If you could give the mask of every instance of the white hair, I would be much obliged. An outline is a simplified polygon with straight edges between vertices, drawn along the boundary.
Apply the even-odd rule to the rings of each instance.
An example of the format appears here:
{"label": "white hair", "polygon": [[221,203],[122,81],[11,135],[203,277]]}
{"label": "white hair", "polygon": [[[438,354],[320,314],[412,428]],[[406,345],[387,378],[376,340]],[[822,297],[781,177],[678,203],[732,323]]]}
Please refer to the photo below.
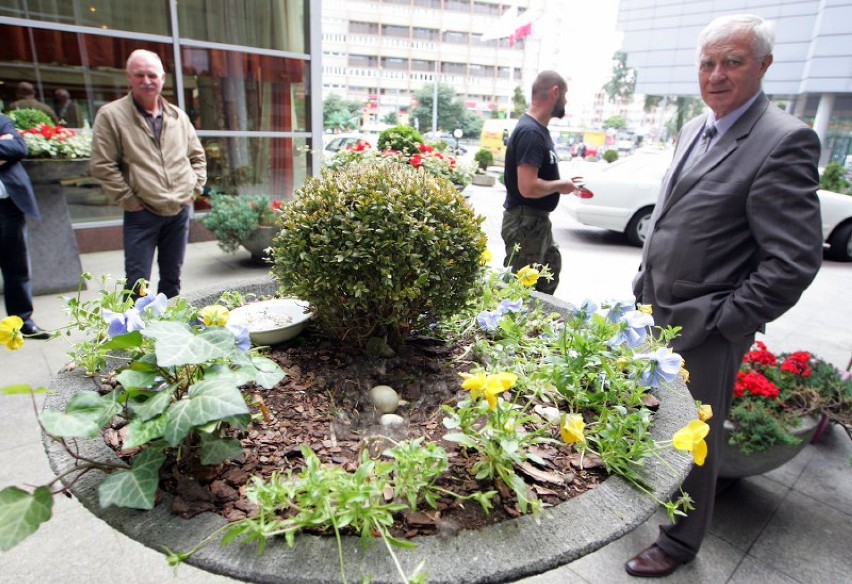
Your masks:
{"label": "white hair", "polygon": [[752,52],[754,57],[759,60],[772,53],[774,41],[774,35],[772,23],[758,16],[749,14],[724,15],[716,18],[702,30],[699,36],[697,50],[699,60],[702,51],[706,46],[721,42],[743,31],[749,31],[752,35]]}
{"label": "white hair", "polygon": [[143,49],[137,49],[132,52],[128,58],[126,64],[126,69],[127,73],[130,73],[131,63],[138,58],[143,58],[148,60],[155,61],[159,67],[160,71],[164,73],[164,69],[160,56],[151,51]]}

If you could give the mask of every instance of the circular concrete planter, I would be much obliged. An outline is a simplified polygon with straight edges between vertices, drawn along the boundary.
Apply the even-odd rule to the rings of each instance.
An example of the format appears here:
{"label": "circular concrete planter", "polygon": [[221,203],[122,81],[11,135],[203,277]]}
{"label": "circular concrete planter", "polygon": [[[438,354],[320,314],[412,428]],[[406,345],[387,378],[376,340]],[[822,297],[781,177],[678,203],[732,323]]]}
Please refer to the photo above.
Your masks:
{"label": "circular concrete planter", "polygon": [[240,242],[243,247],[250,252],[252,261],[259,265],[267,265],[273,263],[267,258],[266,251],[272,244],[273,239],[278,232],[277,228],[273,226],[259,226],[249,237]]}
{"label": "circular concrete planter", "polygon": [[801,441],[796,445],[777,444],[764,451],[747,455],[742,453],[738,447],[729,445],[728,440],[732,428],[726,420],[725,436],[719,472],[719,478],[740,478],[763,474],[781,466],[794,458],[813,438],[820,424],[820,419],[812,416],[806,416],[801,418],[799,427],[791,433]]}
{"label": "circular concrete planter", "polygon": [[[417,547],[410,551],[396,550],[403,569],[409,574],[424,559],[431,584],[452,584],[509,582],[553,569],[592,552],[627,533],[645,521],[657,508],[653,501],[618,477],[610,477],[594,490],[542,512],[538,522],[529,515],[478,531],[463,531],[454,536],[417,537],[413,540]],[[268,542],[264,556],[258,556],[254,545],[233,544],[224,548],[212,543],[191,558],[188,563],[208,571],[251,582],[305,584],[340,582],[337,545],[334,538],[299,535],[294,548],[288,548],[282,538]],[[222,517],[207,512],[187,521],[170,513],[171,496],[167,494],[153,511],[98,507],[97,487],[104,477],[92,471],[71,486],[71,491],[92,513],[126,535],[154,549],[187,550],[226,522]],[[345,537],[342,545],[347,581],[355,582],[368,575],[375,584],[399,582],[399,576],[382,542],[376,541],[365,549],[357,537]],[[661,402],[652,433],[657,440],[665,440],[695,417],[695,403],[683,385],[660,390],[656,395]],[[668,451],[662,457],[665,462],[647,461],[644,471],[648,485],[662,501],[672,494],[691,468],[691,458]],[[94,382],[72,372],[61,372],[54,378],[44,408],[60,409],[75,392],[94,389]],[[188,301],[197,306],[215,302],[224,290],[235,289],[243,293],[271,294],[277,287],[269,278],[263,278],[232,286],[206,290],[188,296]],[[113,452],[99,439],[80,441],[80,455],[100,459],[115,459]],[[57,474],[75,463],[64,451],[45,439],[45,445],[52,468]],[[566,311],[569,305],[540,294],[557,311]]]}

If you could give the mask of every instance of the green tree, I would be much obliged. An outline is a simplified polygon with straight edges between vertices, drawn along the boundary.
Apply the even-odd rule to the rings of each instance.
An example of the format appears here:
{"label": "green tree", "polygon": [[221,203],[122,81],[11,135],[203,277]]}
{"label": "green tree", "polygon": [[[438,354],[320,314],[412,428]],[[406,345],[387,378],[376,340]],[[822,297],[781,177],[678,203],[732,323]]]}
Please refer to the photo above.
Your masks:
{"label": "green tree", "polygon": [[[438,84],[438,113],[437,124],[439,129],[450,132],[457,128],[463,129],[466,136],[473,135],[468,133],[466,121],[468,112],[461,99],[452,87],[442,84]],[[429,84],[423,86],[414,96],[418,104],[411,112],[410,118],[413,126],[413,119],[418,119],[420,131],[425,133],[432,130],[432,111],[434,84]]]}
{"label": "green tree", "polygon": [[698,98],[680,96],[675,99],[676,107],[675,115],[666,122],[666,130],[673,136],[678,134],[685,123],[691,119],[701,114],[704,110],[704,104],[702,100]]}
{"label": "green tree", "polygon": [[398,125],[398,118],[397,113],[392,111],[386,114],[381,120],[381,122],[391,125]]}
{"label": "green tree", "polygon": [[629,101],[634,95],[636,79],[636,70],[626,66],[627,54],[621,50],[614,53],[612,61],[613,66],[611,79],[602,87],[608,96],[610,102],[615,103],[623,103]]}
{"label": "green tree", "polygon": [[323,103],[323,127],[326,129],[350,130],[358,127],[361,113],[363,105],[357,101],[345,100],[336,94],[331,94]]}
{"label": "green tree", "polygon": [[643,110],[646,112],[650,112],[654,109],[660,106],[661,102],[663,104],[664,96],[646,95],[644,101]]}
{"label": "green tree", "polygon": [[529,106],[529,105],[520,86],[516,86],[514,90],[513,101],[513,108],[512,113],[513,117],[518,118],[525,113]]}
{"label": "green tree", "polygon": [[612,116],[603,121],[603,125],[605,129],[611,128],[618,129],[622,129],[627,127],[626,120],[621,116]]}

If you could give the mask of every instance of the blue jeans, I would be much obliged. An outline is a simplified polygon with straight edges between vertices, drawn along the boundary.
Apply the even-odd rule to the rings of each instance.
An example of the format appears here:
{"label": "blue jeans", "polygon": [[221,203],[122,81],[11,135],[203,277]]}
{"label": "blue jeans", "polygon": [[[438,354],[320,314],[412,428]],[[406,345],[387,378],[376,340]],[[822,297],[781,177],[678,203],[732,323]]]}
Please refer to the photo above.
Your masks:
{"label": "blue jeans", "polygon": [[177,215],[166,217],[157,215],[145,209],[134,212],[125,211],[124,218],[123,239],[125,259],[125,274],[128,288],[136,292],[138,279],[150,281],[154,255],[156,249],[159,272],[158,292],[170,298],[180,294],[180,279],[189,235],[190,217],[190,207],[185,205]]}
{"label": "blue jeans", "polygon": [[15,315],[19,317],[27,324],[32,324],[31,317],[33,310],[33,306],[30,276],[30,268],[27,245],[25,216],[10,198],[0,199],[0,272],[3,278],[3,291],[6,311],[9,316]]}

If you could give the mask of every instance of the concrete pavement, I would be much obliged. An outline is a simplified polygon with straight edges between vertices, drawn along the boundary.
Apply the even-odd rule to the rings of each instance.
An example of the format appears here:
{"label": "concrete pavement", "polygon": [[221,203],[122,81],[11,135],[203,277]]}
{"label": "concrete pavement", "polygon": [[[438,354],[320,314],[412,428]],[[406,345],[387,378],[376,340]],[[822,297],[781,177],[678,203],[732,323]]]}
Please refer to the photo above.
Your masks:
{"label": "concrete pavement", "polygon": [[[852,474],[852,442],[836,427],[820,444],[810,445],[790,463],[766,475],[742,480],[718,498],[713,526],[699,558],[662,582],[795,584],[852,582],[852,546],[852,492],[848,487]],[[56,499],[53,519],[17,548],[0,555],[0,584],[103,583],[125,582],[134,584],[234,582],[184,565],[175,575],[158,551],[148,549],[107,527],[73,500]],[[852,265],[826,262],[815,282],[794,309],[769,326],[764,340],[772,351],[810,350],[844,369],[852,353],[852,314],[848,293],[852,286]],[[639,250],[628,246],[620,235],[578,225],[559,209],[553,215],[555,232],[564,256],[562,282],[556,296],[577,303],[586,298],[598,299],[630,297],[630,281],[639,261]],[[33,408],[27,397],[0,398],[0,488],[13,484],[42,484],[53,478],[44,455]],[[527,584],[636,582],[623,572],[623,562],[654,539],[662,514],[600,550],[566,566],[522,581]],[[184,289],[188,291],[223,282],[237,282],[264,274],[266,270],[252,265],[245,250],[226,256],[213,242],[190,244],[184,272]],[[19,353],[0,352],[1,385],[23,382],[45,387],[54,373],[65,364],[68,345],[62,338],[49,341],[28,341]],[[499,184],[494,187],[467,187],[471,203],[486,217],[485,228],[496,266],[504,256],[499,231],[504,191]],[[83,269],[94,274],[122,275],[122,252],[103,252],[82,255]],[[58,328],[67,322],[55,296],[36,297],[35,320],[44,328]],[[93,298],[97,291],[84,291],[84,298]]]}

